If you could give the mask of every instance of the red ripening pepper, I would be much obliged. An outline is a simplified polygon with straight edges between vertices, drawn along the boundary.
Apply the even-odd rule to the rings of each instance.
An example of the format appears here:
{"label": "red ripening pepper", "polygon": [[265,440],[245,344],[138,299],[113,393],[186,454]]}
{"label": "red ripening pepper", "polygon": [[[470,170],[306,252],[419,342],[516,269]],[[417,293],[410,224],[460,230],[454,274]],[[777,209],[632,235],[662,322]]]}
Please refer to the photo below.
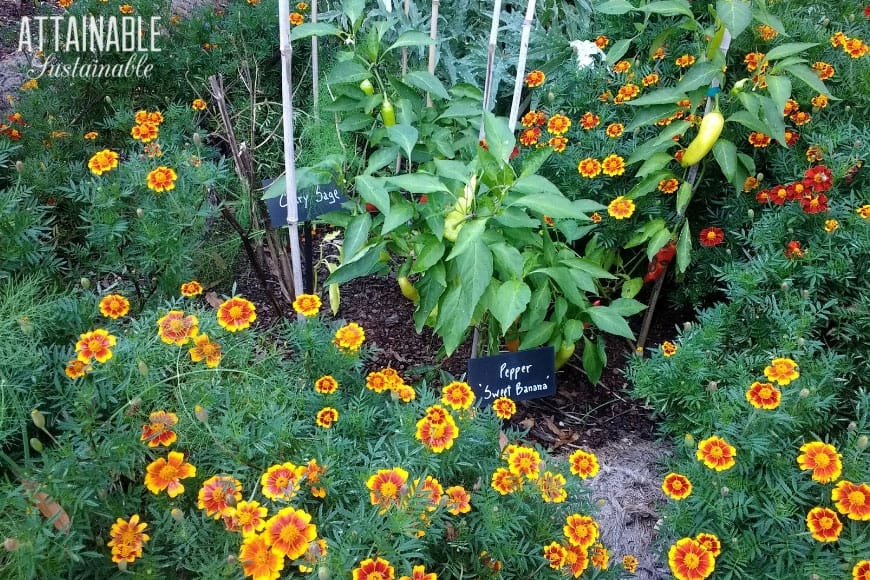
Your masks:
{"label": "red ripening pepper", "polygon": [[667,245],[660,249],[649,264],[647,272],[644,278],[644,283],[648,283],[657,280],[663,274],[674,257],[676,253],[676,246],[674,241],[670,241]]}

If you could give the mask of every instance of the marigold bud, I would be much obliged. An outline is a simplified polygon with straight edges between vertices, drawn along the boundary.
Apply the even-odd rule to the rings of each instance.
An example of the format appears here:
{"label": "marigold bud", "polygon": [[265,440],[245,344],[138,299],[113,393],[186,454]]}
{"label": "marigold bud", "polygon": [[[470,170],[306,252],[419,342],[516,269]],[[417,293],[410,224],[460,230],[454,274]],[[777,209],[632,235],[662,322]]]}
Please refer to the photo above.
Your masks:
{"label": "marigold bud", "polygon": [[192,138],[193,142],[196,146],[200,146],[202,142],[202,138],[198,132],[195,132]]}
{"label": "marigold bud", "polygon": [[208,411],[201,406],[197,404],[194,408],[194,414],[197,420],[204,423],[208,421]]}
{"label": "marigold bud", "polygon": [[226,559],[227,563],[231,565],[233,565],[237,562],[237,558],[234,554],[229,554]]}
{"label": "marigold bud", "polygon": [[797,342],[799,346],[803,347],[806,343],[805,339],[803,337],[799,337]]}
{"label": "marigold bud", "polygon": [[715,381],[711,381],[708,383],[707,390],[709,392],[714,392],[718,390],[718,383]]}
{"label": "marigold bud", "polygon": [[142,218],[144,217],[145,213],[145,212],[143,208],[138,208],[137,207],[136,212],[137,217]]}
{"label": "marigold bud", "polygon": [[128,409],[125,414],[128,416],[135,414],[139,411],[142,401],[140,398],[136,397],[128,403]]}
{"label": "marigold bud", "polygon": [[781,289],[786,290],[788,290],[791,286],[791,285],[790,281],[787,280],[781,283]]}
{"label": "marigold bud", "polygon": [[805,388],[803,388],[799,393],[800,398],[807,398],[810,394],[810,393],[809,389]]}
{"label": "marigold bud", "polygon": [[143,376],[147,376],[149,372],[149,368],[148,366],[143,360],[139,359],[137,362],[138,372]]}
{"label": "marigold bud", "polygon": [[24,165],[22,161],[19,160],[15,162],[16,171],[19,172],[19,173],[23,171]]}
{"label": "marigold bud", "polygon": [[857,439],[856,446],[859,450],[863,450],[867,448],[868,444],[868,436],[866,435],[862,435]]}
{"label": "marigold bud", "polygon": [[857,428],[857,426],[855,422],[853,421],[849,423],[847,427],[847,431],[855,431]]}
{"label": "marigold bud", "polygon": [[37,452],[42,454],[43,449],[43,445],[41,441],[37,438],[33,437],[35,438],[30,438],[29,442],[31,447]]}
{"label": "marigold bud", "polygon": [[181,509],[177,508],[173,508],[170,512],[171,517],[176,521],[179,522],[183,520],[185,516],[184,512]]}
{"label": "marigold bud", "polygon": [[91,284],[89,279],[83,276],[80,280],[80,284],[83,289],[89,289]]}
{"label": "marigold bud", "polygon": [[684,441],[687,446],[694,446],[694,439],[691,433],[686,433],[685,438],[684,436]]}
{"label": "marigold bud", "polygon": [[808,299],[810,294],[809,291],[807,289],[803,289],[801,293],[803,298],[807,299],[807,297]]}
{"label": "marigold bud", "polygon": [[112,102],[112,100],[110,96],[109,95],[105,95],[104,100],[107,104],[111,104]]}
{"label": "marigold bud", "polygon": [[45,416],[42,412],[37,409],[31,411],[30,415],[33,422],[36,427],[41,430],[45,430]]}
{"label": "marigold bud", "polygon": [[327,566],[323,565],[318,568],[318,580],[331,580],[332,576],[331,571]]}
{"label": "marigold bud", "polygon": [[728,496],[730,494],[730,490],[727,486],[723,486],[721,489],[721,495],[724,497]]}
{"label": "marigold bud", "polygon": [[687,321],[683,323],[683,328],[684,330],[688,330],[691,329],[692,325],[693,324],[689,321]]}
{"label": "marigold bud", "polygon": [[12,552],[18,549],[20,545],[18,541],[14,538],[5,538],[3,543],[4,547],[8,552]]}
{"label": "marigold bud", "polygon": [[750,219],[754,219],[755,213],[753,209],[751,207],[749,210],[748,208],[747,214],[749,218]]}
{"label": "marigold bud", "polygon": [[128,562],[125,560],[120,560],[117,565],[120,572],[126,572]]}

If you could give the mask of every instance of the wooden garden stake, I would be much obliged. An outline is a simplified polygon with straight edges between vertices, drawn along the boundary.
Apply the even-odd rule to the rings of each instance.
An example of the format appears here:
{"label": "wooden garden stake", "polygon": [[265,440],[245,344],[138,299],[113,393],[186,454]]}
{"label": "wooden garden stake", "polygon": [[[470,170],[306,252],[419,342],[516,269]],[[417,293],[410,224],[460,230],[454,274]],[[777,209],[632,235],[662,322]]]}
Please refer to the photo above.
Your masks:
{"label": "wooden garden stake", "polygon": [[[407,47],[402,47],[401,68],[402,77],[404,77],[407,72],[408,64],[408,54]],[[410,0],[404,0],[404,5],[403,9],[406,20],[409,18],[410,6]]]}
{"label": "wooden garden stake", "polygon": [[485,135],[483,116],[489,110],[492,90],[492,80],[497,37],[500,20],[501,4],[501,0],[495,0],[494,4],[488,48],[487,59],[482,107],[482,114],[479,135],[480,140],[484,139]]}
{"label": "wooden garden stake", "polygon": [[[319,55],[318,38],[315,34],[311,39],[312,78],[313,104],[314,116],[319,122]],[[311,0],[311,23],[317,23],[318,13],[318,9],[317,0]]]}
{"label": "wooden garden stake", "polygon": [[525,67],[531,26],[534,16],[536,0],[529,0],[528,6],[522,29],[520,51],[517,66],[517,73],[509,120],[509,128],[512,133],[515,130],[518,117],[520,101],[525,73]]}
{"label": "wooden garden stake", "polygon": [[[433,41],[429,48],[428,59],[428,72],[433,75],[435,71],[436,47],[436,43],[438,26],[438,20],[440,0],[432,0],[432,12],[430,26],[430,37]],[[427,92],[427,107],[431,108],[433,104],[431,97]]]}
{"label": "wooden garden stake", "polygon": [[[284,156],[285,163],[287,207],[287,222],[291,248],[291,256],[294,296],[298,296],[303,293],[298,221],[298,213],[295,171],[294,132],[293,123],[292,90],[292,46],[290,41],[289,8],[289,0],[279,0],[279,16],[280,48],[282,63],[282,92],[283,114]],[[301,320],[302,314],[296,316]]]}

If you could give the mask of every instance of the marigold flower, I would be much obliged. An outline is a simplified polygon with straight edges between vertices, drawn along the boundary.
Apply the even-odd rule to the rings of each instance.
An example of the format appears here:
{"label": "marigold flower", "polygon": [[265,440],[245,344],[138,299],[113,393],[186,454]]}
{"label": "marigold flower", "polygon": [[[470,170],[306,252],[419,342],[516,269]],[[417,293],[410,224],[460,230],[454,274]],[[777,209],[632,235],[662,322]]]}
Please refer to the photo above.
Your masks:
{"label": "marigold flower", "polygon": [[535,110],[531,110],[521,117],[521,122],[522,126],[528,128],[540,125],[546,122],[546,114]]}
{"label": "marigold flower", "polygon": [[319,296],[312,294],[301,294],[293,301],[292,306],[296,312],[306,317],[312,317],[317,315],[322,304]]}
{"label": "marigold flower", "polygon": [[133,514],[128,521],[118,518],[111,528],[110,533],[111,540],[106,545],[112,549],[112,561],[116,563],[124,561],[130,563],[134,562],[136,558],[141,557],[143,545],[150,540],[150,536],[143,531],[148,527],[147,523],[141,522],[138,514]]}
{"label": "marigold flower", "polygon": [[146,442],[148,447],[153,448],[161,445],[167,447],[177,440],[177,435],[172,429],[178,422],[178,416],[174,413],[158,410],[149,414],[149,423],[143,425],[140,441]]}
{"label": "marigold flower", "polygon": [[679,180],[675,178],[667,178],[661,180],[658,185],[658,190],[665,194],[672,194],[676,192],[679,187]]}
{"label": "marigold flower", "polygon": [[104,329],[97,329],[81,334],[79,340],[76,344],[77,359],[83,363],[90,363],[92,358],[100,363],[104,363],[113,357],[111,347],[116,346],[116,338]]}
{"label": "marigold flower", "polygon": [[581,449],[577,449],[568,457],[570,472],[575,475],[583,479],[596,476],[599,471],[599,464],[595,454]]}
{"label": "marigold flower", "polygon": [[448,513],[455,515],[459,515],[463,513],[467,513],[471,511],[470,500],[470,495],[463,486],[458,485],[449,487],[445,491],[447,498],[447,503]]}
{"label": "marigold flower", "polygon": [[846,516],[850,519],[860,521],[870,521],[870,486],[866,483],[862,483],[858,485],[846,480],[840,480],[830,494],[838,512]]}
{"label": "marigold flower", "polygon": [[587,158],[580,161],[578,165],[578,171],[580,175],[586,178],[593,178],[597,176],[601,173],[601,164],[597,159],[591,158]]}
{"label": "marigold flower", "polygon": [[652,86],[658,83],[660,79],[658,73],[650,73],[642,78],[642,83],[644,87]]}
{"label": "marigold flower", "polygon": [[602,216],[597,212],[592,212],[594,213],[590,215],[590,220],[594,223],[600,223],[602,220]]}
{"label": "marigold flower", "polygon": [[629,101],[635,97],[640,93],[640,89],[637,85],[633,84],[626,84],[618,89],[617,95],[616,100],[617,98],[621,102]]}
{"label": "marigold flower", "polygon": [[856,212],[861,218],[866,220],[870,218],[870,204],[866,204],[856,208]]}
{"label": "marigold flower", "polygon": [[224,512],[234,518],[237,527],[244,537],[248,537],[262,531],[266,525],[266,517],[269,511],[257,501],[246,501],[242,500],[237,503],[235,507],[229,507]]}
{"label": "marigold flower", "polygon": [[681,500],[687,498],[692,492],[693,487],[689,479],[684,475],[672,472],[667,474],[663,479],[661,487],[664,493],[669,497],[676,500]]}
{"label": "marigold flower", "polygon": [[746,66],[748,72],[754,72],[761,66],[763,71],[765,67],[761,65],[764,61],[765,54],[760,52],[749,52],[744,58],[744,62]]}
{"label": "marigold flower", "polygon": [[697,459],[703,462],[706,467],[719,471],[723,471],[729,469],[735,465],[736,449],[721,438],[717,436],[712,436],[699,442],[696,454]]}
{"label": "marigold flower", "polygon": [[743,192],[750,192],[758,187],[759,183],[758,179],[754,176],[748,176],[744,181],[743,188]]}
{"label": "marigold flower", "polygon": [[388,382],[387,378],[382,371],[373,371],[366,376],[366,387],[376,393],[381,393],[388,390]]}
{"label": "marigold flower", "polygon": [[668,557],[669,567],[677,580],[702,580],[710,576],[715,568],[715,557],[693,538],[682,538],[672,545],[669,551]]}
{"label": "marigold flower", "polygon": [[557,135],[562,135],[568,131],[572,124],[571,120],[563,114],[555,114],[546,122],[547,130],[550,134]]}
{"label": "marigold flower", "polygon": [[529,147],[537,144],[541,136],[541,129],[537,127],[531,127],[521,132],[519,139],[520,143],[525,146]]}
{"label": "marigold flower", "polygon": [[475,400],[475,396],[471,388],[466,382],[454,381],[443,387],[441,402],[455,410],[463,410],[468,409]]}
{"label": "marigold flower", "polygon": [[175,183],[177,176],[176,172],[171,168],[164,166],[160,166],[148,173],[146,180],[148,188],[158,193],[171,190],[175,188]]}
{"label": "marigold flower", "polygon": [[459,430],[452,416],[448,414],[444,414],[444,420],[440,421],[432,420],[428,415],[417,421],[415,437],[432,452],[439,453],[451,448],[455,440],[459,434]]}
{"label": "marigold flower", "polygon": [[819,196],[806,195],[800,199],[800,204],[803,211],[808,214],[817,214],[828,210],[828,206],[827,204],[828,198],[823,194],[817,195]]}
{"label": "marigold flower", "polygon": [[668,358],[672,356],[677,353],[678,347],[673,342],[669,341],[664,341],[661,346],[662,353],[664,357]]}
{"label": "marigold flower", "polygon": [[29,79],[23,83],[19,88],[20,91],[25,92],[38,88],[38,81],[35,79]]}
{"label": "marigold flower", "polygon": [[833,186],[833,175],[830,169],[824,165],[816,165],[806,170],[804,176],[803,183],[806,187],[811,188],[814,193],[821,193],[830,190]]}
{"label": "marigold flower", "polygon": [[624,73],[629,71],[631,67],[630,61],[626,60],[619,60],[612,68],[613,73]]}
{"label": "marigold flower", "polygon": [[88,167],[94,175],[99,176],[117,167],[118,167],[119,154],[108,149],[104,149],[94,154],[88,161]]}
{"label": "marigold flower", "polygon": [[556,153],[561,153],[565,151],[568,143],[568,139],[562,136],[554,136],[549,139],[548,144]]}
{"label": "marigold flower", "polygon": [[823,61],[816,61],[812,66],[821,80],[827,80],[835,75],[835,70],[833,66]]}
{"label": "marigold flower", "polygon": [[849,38],[841,31],[837,31],[831,36],[830,41],[832,47],[837,48],[842,47]]}
{"label": "marigold flower", "polygon": [[82,136],[86,140],[96,140],[99,135],[99,133],[95,131],[89,131]]}
{"label": "marigold flower", "polygon": [[[198,508],[206,511],[206,517],[212,517],[216,520],[221,518],[227,511],[231,504],[236,505],[242,500],[242,484],[234,478],[227,476],[216,476],[206,479],[198,493]],[[269,497],[266,493],[264,486],[263,494]]]}
{"label": "marigold flower", "polygon": [[116,319],[127,314],[130,308],[130,303],[124,296],[116,294],[111,294],[102,298],[99,304],[100,313],[105,317]]}
{"label": "marigold flower", "polygon": [[507,461],[509,470],[513,475],[524,477],[529,480],[537,480],[539,476],[539,470],[541,463],[541,458],[539,453],[533,448],[522,446],[517,446],[509,455]]}
{"label": "marigold flower", "polygon": [[320,377],[314,384],[315,391],[321,394],[332,394],[336,392],[339,385],[335,378],[330,375]]}
{"label": "marigold flower", "polygon": [[394,580],[395,574],[393,566],[386,560],[379,557],[375,559],[368,558],[362,561],[359,566],[352,571],[352,580]]}
{"label": "marigold flower", "polygon": [[240,550],[239,559],[245,576],[252,576],[254,580],[278,580],[284,567],[284,555],[272,545],[266,533],[248,536],[243,540]]}
{"label": "marigold flower", "polygon": [[835,481],[840,477],[842,470],[841,456],[834,446],[820,441],[815,441],[803,444],[800,448],[801,454],[797,458],[797,462],[801,470],[812,470],[812,479],[820,483],[829,483]]}
{"label": "marigold flower", "polygon": [[191,106],[193,110],[201,111],[206,109],[207,105],[205,101],[203,99],[197,98],[192,101],[192,105]]}
{"label": "marigold flower", "polygon": [[837,541],[842,530],[843,526],[836,512],[830,509],[821,507],[815,507],[810,510],[806,518],[806,523],[812,537],[819,542],[832,542]]}
{"label": "marigold flower", "polygon": [[200,334],[193,338],[194,346],[188,350],[191,357],[192,362],[200,362],[205,360],[208,368],[214,368],[218,366],[222,358],[221,345],[218,343],[210,340],[206,334]]}
{"label": "marigold flower", "polygon": [[292,25],[296,26],[301,25],[304,21],[304,15],[297,12],[292,12],[289,16],[289,20]]}
{"label": "marigold flower", "polygon": [[721,228],[715,227],[709,227],[702,230],[699,235],[699,240],[702,245],[708,247],[714,247],[722,243],[724,239],[724,232]]}
{"label": "marigold flower", "polygon": [[363,329],[357,323],[353,322],[338,329],[335,334],[333,342],[338,348],[353,352],[358,351],[365,339],[365,334]]}
{"label": "marigold flower", "polygon": [[544,558],[548,560],[550,568],[556,569],[560,569],[565,565],[567,556],[567,551],[564,546],[557,542],[553,541],[543,549],[544,554]]}
{"label": "marigold flower", "polygon": [[635,204],[631,199],[627,199],[623,196],[619,196],[611,201],[608,207],[608,214],[612,217],[619,220],[631,218],[635,210]]}
{"label": "marigold flower", "polygon": [[503,467],[498,467],[492,475],[491,487],[497,491],[500,495],[507,495],[523,487],[523,479],[513,474],[507,469]]}
{"label": "marigold flower", "polygon": [[159,135],[159,128],[157,124],[149,122],[146,122],[141,124],[135,125],[131,128],[131,136],[134,140],[138,140],[144,143],[150,143],[157,139]]}
{"label": "marigold flower", "polygon": [[[852,576],[853,580],[870,580],[870,560],[861,560],[855,564],[852,570]],[[870,19],[870,11],[868,11],[869,7],[865,9],[865,14]]]}
{"label": "marigold flower", "polygon": [[91,365],[77,358],[69,361],[68,362],[65,368],[65,375],[72,380],[75,380],[84,376],[93,369]]}
{"label": "marigold flower", "polygon": [[664,47],[663,46],[658,48],[657,48],[652,55],[652,60],[663,60],[666,56],[666,51]]}
{"label": "marigold flower", "polygon": [[562,503],[567,499],[566,480],[562,474],[549,471],[545,471],[536,482],[540,491],[542,498],[545,503]]}
{"label": "marigold flower", "polygon": [[776,37],[779,34],[776,30],[769,26],[764,24],[761,24],[755,29],[759,36],[765,41],[769,41]]}
{"label": "marigold flower", "polygon": [[711,533],[705,533],[701,532],[694,538],[700,545],[715,557],[718,557],[721,553],[721,542],[717,536]]}
{"label": "marigold flower", "polygon": [[751,145],[756,148],[764,148],[768,146],[771,142],[771,137],[763,133],[752,131],[749,136],[748,140]]}
{"label": "marigold flower", "polygon": [[828,97],[822,94],[819,94],[812,98],[811,101],[812,105],[817,108],[822,109],[827,107],[829,102]]}
{"label": "marigold flower", "polygon": [[532,88],[537,87],[543,84],[545,80],[546,76],[541,70],[535,70],[528,73],[525,78],[525,83],[527,87]]}
{"label": "marigold flower", "polygon": [[196,316],[192,315],[185,316],[183,311],[175,310],[171,310],[157,321],[158,329],[158,335],[164,343],[182,346],[198,334],[198,320]]}
{"label": "marigold flower", "polygon": [[787,147],[792,147],[796,144],[800,137],[800,133],[797,132],[790,129],[785,129],[785,139]]}
{"label": "marigold flower", "polygon": [[609,137],[614,139],[619,137],[623,134],[624,130],[624,125],[621,123],[610,123],[605,130],[605,134]]}
{"label": "marigold flower", "polygon": [[382,469],[371,475],[367,481],[366,485],[370,492],[370,501],[372,505],[379,505],[384,511],[392,506],[399,506],[408,491],[406,484],[408,477],[408,472],[400,467],[396,467],[391,469]]}
{"label": "marigold flower", "polygon": [[193,297],[198,295],[203,292],[203,288],[201,284],[195,280],[181,284],[180,290],[181,294],[186,297]]}
{"label": "marigold flower", "polygon": [[594,42],[599,49],[604,50],[609,43],[609,38],[605,35],[598,35],[594,40]]}
{"label": "marigold flower", "polygon": [[850,38],[843,44],[843,49],[851,58],[856,59],[865,56],[870,51],[870,47],[860,39],[856,38]]}
{"label": "marigold flower", "polygon": [[790,199],[790,195],[788,186],[784,185],[775,185],[769,192],[769,201],[779,206],[783,205],[786,201]]}
{"label": "marigold flower", "polygon": [[425,498],[428,504],[426,509],[433,512],[440,504],[442,495],[444,495],[444,491],[443,487],[438,480],[430,475],[427,475],[422,485],[417,488],[420,479],[414,479],[414,489],[411,495],[418,495]]}
{"label": "marigold flower", "polygon": [[774,358],[769,366],[765,367],[764,373],[768,380],[777,383],[782,386],[788,385],[792,381],[797,379],[800,375],[797,363],[793,360],[789,358]]}
{"label": "marigold flower", "polygon": [[794,122],[796,126],[801,126],[806,124],[810,122],[812,118],[810,114],[801,110],[790,115],[790,119]]}
{"label": "marigold flower", "polygon": [[835,231],[839,228],[839,222],[834,219],[830,219],[825,221],[824,228],[825,232],[829,233],[833,233]]}
{"label": "marigold flower", "polygon": [[266,522],[263,534],[271,544],[272,548],[292,560],[302,557],[309,548],[309,544],[315,540],[317,533],[316,525],[310,523],[311,515],[303,510],[290,507],[285,507]]}
{"label": "marigold flower", "polygon": [[119,7],[119,11],[123,14],[127,15],[135,13],[134,12],[134,7],[129,4],[124,4]]}
{"label": "marigold flower", "polygon": [[270,466],[261,477],[261,482],[262,492],[264,496],[272,500],[278,500],[291,501],[295,496],[302,480],[306,473],[306,466],[298,466],[289,462]]}
{"label": "marigold flower", "polygon": [[230,332],[235,332],[247,329],[256,319],[256,308],[254,304],[248,300],[241,297],[234,296],[221,304],[218,309],[217,314],[217,320],[219,325]]}
{"label": "marigold flower", "polygon": [[755,381],[750,387],[745,394],[746,398],[753,407],[760,409],[770,410],[775,409],[780,405],[781,397],[781,392],[770,383],[763,383]]}
{"label": "marigold flower", "polygon": [[609,552],[603,544],[597,543],[592,548],[592,552],[590,558],[590,560],[593,566],[601,570],[605,570],[608,568],[609,560]]}
{"label": "marigold flower", "polygon": [[636,571],[639,563],[637,558],[631,554],[623,556],[622,564],[624,569],[631,574],[634,574]]}
{"label": "marigold flower", "polygon": [[499,397],[492,402],[492,409],[498,418],[506,420],[510,419],[517,411],[516,403],[512,399],[505,397]]}
{"label": "marigold flower", "polygon": [[688,67],[695,63],[695,57],[688,54],[684,54],[676,59],[675,62],[676,65],[682,68]]}
{"label": "marigold flower", "polygon": [[180,452],[169,452],[168,458],[158,458],[148,465],[146,470],[145,485],[155,495],[165,489],[169,497],[173,498],[184,492],[184,486],[180,483],[181,479],[189,478],[196,475],[196,467],[184,462],[184,455]]}
{"label": "marigold flower", "polygon": [[316,424],[321,427],[328,429],[339,419],[339,414],[337,410],[331,407],[326,407],[317,412],[316,418]]}
{"label": "marigold flower", "polygon": [[437,574],[433,572],[427,573],[424,565],[414,565],[412,572],[412,576],[407,576],[405,575],[401,576],[399,580],[437,580]]}
{"label": "marigold flower", "polygon": [[571,514],[566,517],[566,523],[563,528],[564,534],[570,545],[586,549],[592,546],[597,540],[599,536],[599,528],[597,522],[590,516],[578,514]]}

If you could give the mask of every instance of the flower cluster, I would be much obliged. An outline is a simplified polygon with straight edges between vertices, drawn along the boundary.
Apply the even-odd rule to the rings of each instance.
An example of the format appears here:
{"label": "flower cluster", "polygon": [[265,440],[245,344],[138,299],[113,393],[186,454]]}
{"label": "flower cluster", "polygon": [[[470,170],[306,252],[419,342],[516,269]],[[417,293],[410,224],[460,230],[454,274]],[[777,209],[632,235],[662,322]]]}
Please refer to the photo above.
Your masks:
{"label": "flower cluster", "polygon": [[150,536],[143,531],[148,527],[147,523],[141,522],[138,514],[133,514],[128,521],[118,518],[111,528],[110,533],[111,539],[107,544],[111,549],[112,561],[118,563],[124,562],[131,563],[142,556],[142,546],[150,540]]}
{"label": "flower cluster", "polygon": [[870,51],[870,47],[859,38],[851,38],[845,35],[842,31],[838,31],[830,39],[831,46],[835,48],[841,48],[849,56],[855,60],[864,56]]}
{"label": "flower cluster", "polygon": [[780,206],[789,201],[797,201],[804,212],[808,214],[817,214],[828,210],[828,197],[824,194],[833,187],[833,176],[831,170],[824,165],[816,165],[806,170],[802,180],[783,185],[777,185],[771,188],[759,190],[756,195],[756,200],[762,203],[770,203]]}
{"label": "flower cluster", "polygon": [[721,550],[718,538],[711,534],[702,533],[695,538],[684,537],[671,546],[668,555],[669,567],[677,580],[702,580],[709,577],[715,569],[715,558]]}
{"label": "flower cluster", "polygon": [[415,436],[425,447],[434,453],[441,453],[451,448],[454,442],[459,435],[459,429],[454,418],[448,409],[436,404],[427,408],[424,416],[417,421]]}
{"label": "flower cluster", "polygon": [[563,527],[564,539],[559,541],[554,541],[543,547],[544,558],[548,561],[549,567],[577,578],[588,568],[590,562],[599,569],[606,569],[609,557],[607,549],[601,543],[596,543],[600,535],[598,523],[591,516],[575,513],[567,516]]}

